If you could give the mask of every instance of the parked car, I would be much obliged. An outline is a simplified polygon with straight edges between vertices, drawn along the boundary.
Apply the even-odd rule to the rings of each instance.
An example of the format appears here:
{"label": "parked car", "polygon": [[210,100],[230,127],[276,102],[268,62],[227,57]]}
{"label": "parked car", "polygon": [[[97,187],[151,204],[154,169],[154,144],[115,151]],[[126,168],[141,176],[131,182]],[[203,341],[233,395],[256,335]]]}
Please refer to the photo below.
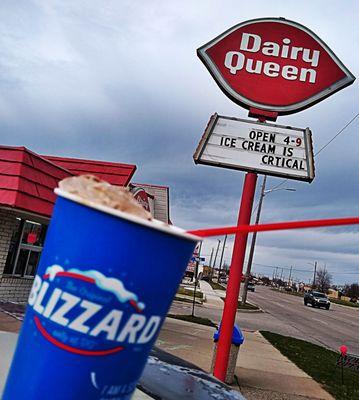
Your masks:
{"label": "parked car", "polygon": [[310,291],[304,294],[304,304],[306,307],[309,303],[310,304],[314,307],[325,307],[328,311],[330,307],[330,301],[327,296],[323,293],[314,291]]}
{"label": "parked car", "polygon": [[247,288],[248,291],[255,292],[255,287],[254,283],[250,282],[249,281]]}

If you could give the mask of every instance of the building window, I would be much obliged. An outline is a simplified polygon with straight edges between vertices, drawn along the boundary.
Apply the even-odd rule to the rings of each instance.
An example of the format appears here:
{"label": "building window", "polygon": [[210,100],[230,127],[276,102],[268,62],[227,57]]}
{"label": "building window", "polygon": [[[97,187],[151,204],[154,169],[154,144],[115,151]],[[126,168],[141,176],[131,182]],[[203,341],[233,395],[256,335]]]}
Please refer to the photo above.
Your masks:
{"label": "building window", "polygon": [[28,220],[18,219],[18,221],[12,236],[8,254],[4,271],[4,274],[21,277],[30,277],[35,275],[43,247],[47,229],[46,225],[41,224]]}

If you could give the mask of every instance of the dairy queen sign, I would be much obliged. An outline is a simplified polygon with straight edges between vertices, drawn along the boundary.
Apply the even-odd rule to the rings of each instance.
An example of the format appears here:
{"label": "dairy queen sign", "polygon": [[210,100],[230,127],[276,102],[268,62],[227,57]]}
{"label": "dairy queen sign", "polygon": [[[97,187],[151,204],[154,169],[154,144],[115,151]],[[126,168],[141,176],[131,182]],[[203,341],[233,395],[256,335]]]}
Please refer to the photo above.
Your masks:
{"label": "dairy queen sign", "polygon": [[[229,29],[198,49],[197,54],[225,95],[239,105],[249,109],[249,117],[257,117],[257,121],[214,114],[210,119],[194,154],[194,163],[246,171],[238,220],[238,228],[249,225],[251,217],[257,179],[257,173],[311,182],[314,178],[314,160],[312,146],[312,134],[309,128],[297,128],[265,122],[277,120],[277,116],[291,114],[310,107],[354,82],[355,78],[333,52],[319,37],[306,27],[283,18],[261,18],[240,23]],[[223,381],[226,375],[233,329],[237,307],[248,234],[239,229],[234,242],[230,271],[213,374]],[[262,192],[265,187],[263,182]]]}
{"label": "dairy queen sign", "polygon": [[236,25],[198,49],[197,53],[224,93],[236,103],[247,108],[252,108],[269,111],[281,115],[297,112],[320,101],[354,82],[355,78],[324,42],[307,28],[295,22],[279,18],[262,18],[244,22]]}

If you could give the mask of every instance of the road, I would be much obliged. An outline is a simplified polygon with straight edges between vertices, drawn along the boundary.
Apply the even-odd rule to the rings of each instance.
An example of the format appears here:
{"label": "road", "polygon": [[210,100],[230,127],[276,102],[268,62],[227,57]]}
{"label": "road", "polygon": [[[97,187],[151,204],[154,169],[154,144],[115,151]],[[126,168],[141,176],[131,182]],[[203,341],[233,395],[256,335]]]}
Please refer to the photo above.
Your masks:
{"label": "road", "polygon": [[[330,310],[314,308],[303,305],[303,298],[271,290],[269,287],[257,286],[255,293],[249,293],[248,300],[261,308],[265,312],[259,313],[237,312],[236,322],[242,329],[251,330],[265,330],[310,341],[337,350],[341,344],[346,344],[350,353],[359,354],[359,308],[353,308],[332,304]],[[209,318],[216,322],[220,322],[222,310],[218,307],[214,308],[205,305],[196,307],[196,315]],[[183,303],[177,303],[172,306],[171,312],[190,313],[190,305]]]}

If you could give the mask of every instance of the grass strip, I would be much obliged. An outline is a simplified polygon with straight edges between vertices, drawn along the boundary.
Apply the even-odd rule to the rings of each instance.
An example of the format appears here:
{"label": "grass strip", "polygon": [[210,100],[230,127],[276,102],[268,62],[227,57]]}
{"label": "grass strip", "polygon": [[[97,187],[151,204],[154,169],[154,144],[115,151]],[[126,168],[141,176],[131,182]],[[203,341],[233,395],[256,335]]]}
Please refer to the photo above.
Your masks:
{"label": "grass strip", "polygon": [[355,308],[359,307],[359,303],[358,302],[356,303],[345,301],[343,300],[330,298],[330,301],[337,304]]}
{"label": "grass strip", "polygon": [[[183,287],[179,287],[177,291],[178,294],[184,294],[182,295],[192,296],[193,298],[194,290],[187,289]],[[197,289],[195,297],[198,298],[203,299],[203,293]]]}
{"label": "grass strip", "polygon": [[212,289],[217,290],[221,290],[225,291],[226,289],[225,287],[220,284],[216,282],[210,281],[207,282],[211,285]]}
{"label": "grass strip", "polygon": [[[175,295],[174,300],[177,301],[188,303],[193,303],[193,299],[179,297]],[[202,303],[201,301],[196,298],[196,300],[195,304],[197,305],[201,305]]]}
{"label": "grass strip", "polygon": [[[238,301],[237,308],[239,310],[259,310],[259,307],[256,306],[252,304],[248,303],[242,305],[240,301]],[[225,301],[225,297],[221,297],[222,300]]]}
{"label": "grass strip", "polygon": [[341,378],[341,369],[335,366],[339,356],[339,353],[305,341],[265,331],[261,331],[262,335],[285,356],[320,384],[337,400],[359,400],[359,371],[353,371],[349,369],[344,369],[344,385],[342,385]]}
{"label": "grass strip", "polygon": [[189,322],[217,328],[217,325],[209,319],[190,315],[172,314],[168,314],[167,317],[171,318],[185,321]]}

